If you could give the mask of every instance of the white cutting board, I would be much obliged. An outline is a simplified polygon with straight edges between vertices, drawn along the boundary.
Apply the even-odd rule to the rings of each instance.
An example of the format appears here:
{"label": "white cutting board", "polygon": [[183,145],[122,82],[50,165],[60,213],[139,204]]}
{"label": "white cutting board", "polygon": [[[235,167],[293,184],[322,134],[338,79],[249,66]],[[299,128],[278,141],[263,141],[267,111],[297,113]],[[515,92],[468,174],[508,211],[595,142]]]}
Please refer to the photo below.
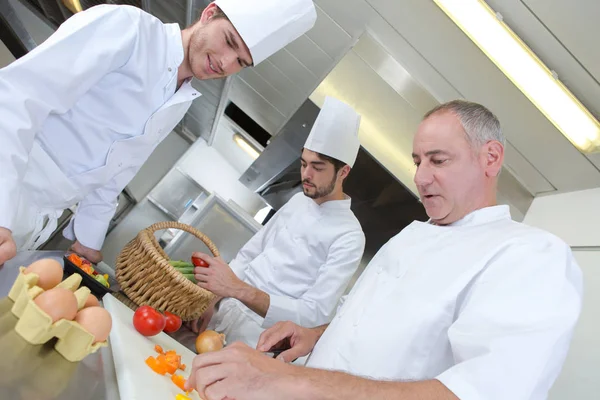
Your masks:
{"label": "white cutting board", "polygon": [[[110,294],[106,294],[102,299],[105,309],[111,313],[113,326],[110,335],[110,345],[113,355],[120,396],[122,400],[174,400],[178,393],[183,393],[171,380],[171,375],[167,374],[163,376],[156,373],[145,364],[145,360],[150,356],[156,357],[158,353],[153,349],[156,344],[160,345],[164,351],[175,350],[182,358],[182,363],[186,364],[186,371],[178,371],[178,375],[183,375],[186,379],[189,375],[193,359],[197,355],[163,332],[153,337],[145,337],[135,330],[133,323],[133,311]],[[196,391],[189,394],[190,399],[201,400]]]}

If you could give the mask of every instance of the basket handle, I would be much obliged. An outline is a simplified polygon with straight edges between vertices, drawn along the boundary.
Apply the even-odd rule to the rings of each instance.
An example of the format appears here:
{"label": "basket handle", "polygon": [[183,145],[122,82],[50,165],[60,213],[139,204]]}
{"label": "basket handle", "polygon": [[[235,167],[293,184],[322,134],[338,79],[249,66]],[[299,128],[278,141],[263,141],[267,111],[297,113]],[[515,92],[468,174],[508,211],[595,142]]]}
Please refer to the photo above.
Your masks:
{"label": "basket handle", "polygon": [[159,230],[172,229],[177,229],[182,230],[189,233],[193,235],[203,242],[209,249],[212,253],[214,257],[219,257],[220,254],[215,244],[208,237],[198,230],[193,227],[192,226],[175,221],[167,221],[163,222],[159,222],[152,225],[145,229],[149,233],[153,233]]}

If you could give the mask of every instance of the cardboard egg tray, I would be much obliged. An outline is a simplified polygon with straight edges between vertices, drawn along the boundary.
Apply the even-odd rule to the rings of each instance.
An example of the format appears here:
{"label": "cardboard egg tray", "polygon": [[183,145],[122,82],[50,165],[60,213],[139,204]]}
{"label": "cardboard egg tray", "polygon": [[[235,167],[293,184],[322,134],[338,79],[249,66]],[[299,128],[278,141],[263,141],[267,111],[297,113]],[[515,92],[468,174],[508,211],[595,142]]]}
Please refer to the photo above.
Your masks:
{"label": "cardboard egg tray", "polygon": [[[52,323],[52,318],[35,304],[34,299],[45,291],[36,285],[39,278],[35,273],[24,274],[25,267],[20,267],[20,272],[9,293],[8,297],[14,302],[11,311],[19,320],[15,327],[15,331],[28,342],[35,345],[45,343],[55,337],[59,339],[54,347],[56,351],[69,361],[74,362],[80,361],[88,355],[94,353],[100,348],[108,345],[107,341],[94,343],[94,336],[88,332],[79,324],[73,321],[62,319]],[[78,310],[82,309],[88,297],[91,293],[88,287],[79,287],[82,277],[78,274],[73,274],[56,286],[73,291],[77,299]]]}

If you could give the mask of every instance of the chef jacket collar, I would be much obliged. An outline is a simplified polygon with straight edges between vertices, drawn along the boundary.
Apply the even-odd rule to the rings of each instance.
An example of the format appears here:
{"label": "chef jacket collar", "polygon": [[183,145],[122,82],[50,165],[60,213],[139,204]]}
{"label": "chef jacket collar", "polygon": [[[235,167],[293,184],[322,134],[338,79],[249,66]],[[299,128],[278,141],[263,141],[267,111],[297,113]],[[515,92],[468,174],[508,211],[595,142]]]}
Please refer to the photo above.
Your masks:
{"label": "chef jacket collar", "polygon": [[[469,226],[474,226],[506,219],[510,220],[511,216],[509,206],[505,205],[498,205],[496,206],[484,207],[484,208],[476,210],[472,212],[460,220],[446,226],[452,227]],[[439,226],[432,223],[431,219],[426,222],[433,226]]]}
{"label": "chef jacket collar", "polygon": [[178,24],[165,24],[165,29],[167,36],[168,44],[168,55],[167,65],[170,70],[169,72],[173,72],[177,73],[179,66],[183,63],[184,57],[183,41],[182,37],[181,30]]}
{"label": "chef jacket collar", "polygon": [[328,210],[345,209],[350,209],[351,203],[351,199],[348,195],[344,194],[344,199],[340,200],[331,200],[323,203],[319,205],[312,199],[308,197],[305,197],[310,200],[310,206],[318,210],[324,211]]}

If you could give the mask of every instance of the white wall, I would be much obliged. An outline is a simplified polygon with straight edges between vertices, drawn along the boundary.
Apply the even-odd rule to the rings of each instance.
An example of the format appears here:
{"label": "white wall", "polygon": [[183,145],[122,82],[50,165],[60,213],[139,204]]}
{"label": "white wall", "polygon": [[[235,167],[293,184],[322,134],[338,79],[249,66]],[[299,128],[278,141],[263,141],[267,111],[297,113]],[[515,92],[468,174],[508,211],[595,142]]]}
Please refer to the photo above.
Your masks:
{"label": "white wall", "polygon": [[182,159],[179,163],[179,167],[206,189],[219,195],[226,200],[232,200],[253,216],[265,205],[260,196],[255,193],[242,184],[239,180],[241,173],[228,162],[229,157],[225,157],[213,147],[209,147],[203,139],[198,139]]}
{"label": "white wall", "polygon": [[524,222],[549,231],[562,238],[571,246],[600,246],[600,188],[535,198],[526,215]]}
{"label": "white wall", "polygon": [[569,353],[561,373],[550,393],[549,400],[597,400],[600,396],[600,251],[574,251],[575,256],[583,272],[584,278],[584,302],[581,316],[575,331]]}
{"label": "white wall", "polygon": [[[597,209],[600,204],[600,189],[588,190],[535,198],[523,222],[544,229],[560,237],[574,248],[574,254],[583,272],[584,280],[584,296],[582,312],[574,334],[570,350],[562,371],[550,393],[549,400],[597,400],[600,393],[600,216]],[[593,249],[576,249],[581,246]]]}

